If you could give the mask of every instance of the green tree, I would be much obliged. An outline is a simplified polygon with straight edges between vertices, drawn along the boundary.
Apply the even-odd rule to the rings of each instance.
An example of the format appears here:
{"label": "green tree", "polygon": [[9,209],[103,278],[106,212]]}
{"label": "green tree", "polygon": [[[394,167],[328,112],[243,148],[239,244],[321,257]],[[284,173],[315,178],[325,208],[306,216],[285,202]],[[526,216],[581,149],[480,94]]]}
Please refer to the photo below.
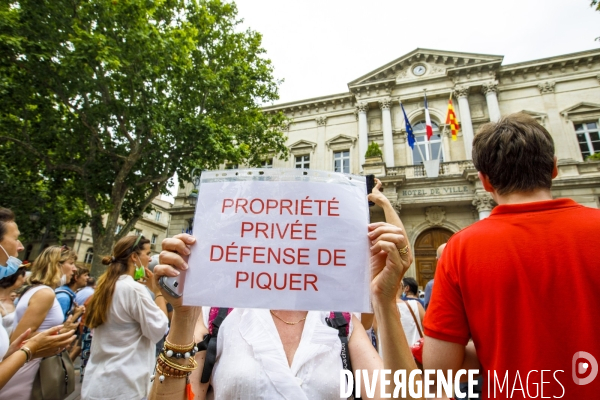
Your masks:
{"label": "green tree", "polygon": [[[69,194],[84,201],[89,211],[95,255],[109,254],[114,241],[129,232],[157,195],[168,192],[168,182],[176,172],[182,181],[190,180],[190,170],[214,168],[225,161],[258,165],[266,153],[287,157],[282,130],[285,117],[281,114],[263,114],[260,105],[277,99],[277,87],[271,64],[261,46],[261,35],[251,30],[241,31],[235,5],[215,0],[91,0],[80,2],[69,0],[3,0],[0,11],[0,110],[0,146],[12,145],[15,153],[41,161],[44,178],[58,176],[71,183]],[[120,234],[114,235],[120,215],[127,222]],[[93,268],[96,274],[103,270],[98,257],[94,257]]]}

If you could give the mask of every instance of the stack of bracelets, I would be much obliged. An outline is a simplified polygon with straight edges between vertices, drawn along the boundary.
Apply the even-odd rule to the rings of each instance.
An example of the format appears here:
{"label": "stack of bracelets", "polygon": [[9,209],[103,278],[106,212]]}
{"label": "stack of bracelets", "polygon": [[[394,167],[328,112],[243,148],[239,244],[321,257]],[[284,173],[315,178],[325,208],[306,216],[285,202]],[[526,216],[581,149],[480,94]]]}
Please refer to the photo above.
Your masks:
{"label": "stack of bracelets", "polygon": [[[159,375],[159,380],[161,384],[165,379],[165,377],[182,378],[188,378],[192,371],[196,369],[199,366],[193,356],[199,351],[194,341],[190,345],[182,346],[173,344],[166,340],[165,339],[163,350],[158,357],[155,370]],[[179,364],[171,360],[172,358],[189,360],[187,364]]]}

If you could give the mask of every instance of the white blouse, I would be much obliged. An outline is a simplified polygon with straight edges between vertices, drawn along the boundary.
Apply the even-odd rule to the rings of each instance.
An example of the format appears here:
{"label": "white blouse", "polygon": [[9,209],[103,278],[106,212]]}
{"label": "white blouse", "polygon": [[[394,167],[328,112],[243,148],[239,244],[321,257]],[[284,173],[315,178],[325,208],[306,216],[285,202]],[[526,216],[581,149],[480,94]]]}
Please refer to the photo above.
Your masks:
{"label": "white blouse", "polygon": [[[269,310],[247,309],[234,309],[219,328],[217,347],[217,357],[211,380],[215,400],[242,399],[285,399],[296,400],[319,399],[340,399],[341,344],[337,330],[326,325],[325,318],[329,316],[329,312],[312,311],[308,313],[299,345],[290,367],[287,360],[282,343]],[[205,312],[205,323],[209,312]],[[350,335],[352,332],[352,323],[350,323]]]}
{"label": "white blouse", "polygon": [[145,287],[128,275],[121,275],[117,281],[108,315],[108,321],[93,330],[91,352],[83,382],[81,394],[81,399],[98,400],[138,400],[147,397],[151,384],[150,379],[155,363],[155,344],[160,341],[167,332],[168,320],[166,316],[154,302]]}

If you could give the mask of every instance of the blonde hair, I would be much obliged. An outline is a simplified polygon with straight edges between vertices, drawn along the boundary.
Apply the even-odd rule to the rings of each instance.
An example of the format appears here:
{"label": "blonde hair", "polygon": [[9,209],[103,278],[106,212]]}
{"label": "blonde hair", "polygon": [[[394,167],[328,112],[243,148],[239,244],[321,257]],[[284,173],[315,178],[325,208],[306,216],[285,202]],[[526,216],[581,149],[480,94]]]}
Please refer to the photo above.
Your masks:
{"label": "blonde hair", "polygon": [[38,284],[43,284],[55,288],[59,286],[62,273],[62,264],[69,260],[76,261],[77,257],[76,253],[71,250],[67,247],[50,246],[44,250],[34,261],[31,268],[31,274],[27,281],[29,285]]}

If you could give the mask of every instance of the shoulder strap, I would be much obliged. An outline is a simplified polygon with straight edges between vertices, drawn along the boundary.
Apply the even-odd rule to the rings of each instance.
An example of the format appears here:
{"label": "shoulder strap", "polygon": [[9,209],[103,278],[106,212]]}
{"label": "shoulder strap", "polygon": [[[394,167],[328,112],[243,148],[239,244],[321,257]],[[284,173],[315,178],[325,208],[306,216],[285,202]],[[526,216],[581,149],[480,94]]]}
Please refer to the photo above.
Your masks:
{"label": "shoulder strap", "polygon": [[[335,312],[330,312],[329,316],[326,320],[327,325],[338,330],[338,334],[341,344],[341,354],[340,354],[344,370],[350,371],[352,373],[353,370],[351,364],[349,352],[348,340],[350,324],[352,317],[351,313]],[[353,387],[353,398],[356,398],[355,393],[355,387]]]}
{"label": "shoulder strap", "polygon": [[69,306],[67,311],[71,310],[73,306],[74,298],[75,300],[75,295],[70,292],[70,291],[64,289],[58,288],[56,289],[55,290],[55,294],[65,293],[66,294],[69,296],[70,302]]}
{"label": "shoulder strap", "polygon": [[211,308],[209,314],[208,328],[209,332],[204,338],[202,342],[198,344],[199,351],[206,350],[204,366],[201,378],[201,383],[207,383],[210,379],[216,360],[218,331],[225,318],[226,318],[233,309],[231,308]]}
{"label": "shoulder strap", "polygon": [[414,312],[410,306],[408,301],[405,301],[405,303],[410,312],[418,330],[420,337],[423,338],[424,336],[420,327],[420,325],[416,317]]}

